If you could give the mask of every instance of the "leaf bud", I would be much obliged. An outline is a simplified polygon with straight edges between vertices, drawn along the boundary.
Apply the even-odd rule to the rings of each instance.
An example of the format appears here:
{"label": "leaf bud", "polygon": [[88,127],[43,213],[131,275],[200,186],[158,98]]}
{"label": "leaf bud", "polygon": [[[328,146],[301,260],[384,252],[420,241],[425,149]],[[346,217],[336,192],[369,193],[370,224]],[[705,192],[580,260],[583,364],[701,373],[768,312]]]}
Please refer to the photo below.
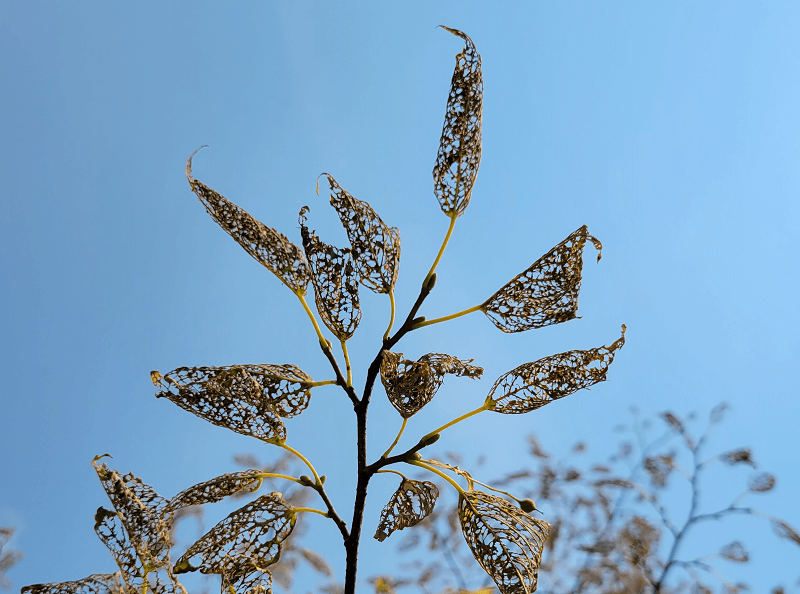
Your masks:
{"label": "leaf bud", "polygon": [[534,501],[530,499],[519,500],[519,506],[525,513],[530,513],[534,511],[538,511]]}
{"label": "leaf bud", "polygon": [[324,484],[326,481],[326,475],[322,475],[321,477],[320,475],[320,484]]}
{"label": "leaf bud", "polygon": [[422,440],[421,440],[420,444],[424,447],[431,445],[440,439],[440,433],[434,433],[434,434],[427,437]]}
{"label": "leaf bud", "polygon": [[411,461],[418,461],[422,460],[422,456],[417,452],[413,452],[413,453],[409,455],[406,459],[406,460]]}
{"label": "leaf bud", "polygon": [[434,272],[430,277],[427,282],[425,286],[425,290],[428,292],[432,291],[436,283],[437,277],[436,273]]}
{"label": "leaf bud", "polygon": [[413,319],[412,322],[412,326],[423,322],[427,319],[426,318],[425,316],[420,316],[418,317]]}
{"label": "leaf bud", "polygon": [[309,476],[305,475],[301,475],[299,478],[300,483],[304,485],[305,486],[314,486],[314,482]]}

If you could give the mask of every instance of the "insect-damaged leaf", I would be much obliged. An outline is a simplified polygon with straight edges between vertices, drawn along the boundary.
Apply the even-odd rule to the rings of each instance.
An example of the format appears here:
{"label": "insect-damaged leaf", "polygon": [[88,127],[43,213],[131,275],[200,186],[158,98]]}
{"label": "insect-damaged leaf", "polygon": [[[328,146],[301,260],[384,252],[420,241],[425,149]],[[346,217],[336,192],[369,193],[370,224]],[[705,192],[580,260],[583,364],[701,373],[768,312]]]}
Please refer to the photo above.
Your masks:
{"label": "insect-damaged leaf", "polygon": [[[584,247],[587,240],[591,241],[599,253],[602,248],[601,242],[588,233],[588,228],[584,225],[570,235],[527,269],[513,279],[481,305],[481,309],[500,330],[509,333],[517,332],[564,322],[575,318],[578,307],[578,297],[580,289]],[[601,256],[598,252],[598,262]]]}
{"label": "insect-damaged leaf", "polygon": [[424,355],[417,361],[404,359],[403,354],[384,351],[381,366],[381,380],[391,403],[404,418],[409,418],[431,401],[442,384],[445,374],[469,377],[475,379],[482,375],[484,369],[470,364],[472,360],[463,361],[449,355],[434,353]]}
{"label": "insect-damaged leaf", "polygon": [[221,594],[272,594],[272,574],[267,570],[263,572],[256,572],[233,575],[222,574],[221,589]]}
{"label": "insect-damaged leaf", "polygon": [[296,293],[305,294],[310,277],[310,273],[302,251],[284,235],[260,222],[240,207],[233,203],[192,176],[192,163],[193,155],[187,160],[186,175],[192,189],[213,219],[253,257],[277,276]]}
{"label": "insect-damaged leaf", "polygon": [[399,270],[399,262],[401,246],[399,229],[386,226],[368,203],[356,199],[341,187],[331,175],[324,174],[328,180],[332,193],[330,197],[331,203],[336,210],[349,238],[356,270],[363,285],[377,293],[389,293],[394,287]]}
{"label": "insect-damaged leaf", "polygon": [[[289,504],[283,500],[280,493],[274,492],[262,496],[231,514],[190,547],[175,565],[175,573],[181,573],[199,570],[203,573],[225,574],[229,576],[238,576],[256,571],[264,571],[268,566],[278,562],[281,550],[281,544],[291,533],[296,522],[296,515]],[[199,559],[199,565],[195,566],[191,561]]]}
{"label": "insect-damaged leaf", "polygon": [[22,594],[30,593],[31,594],[124,594],[124,589],[121,582],[121,577],[119,572],[111,574],[94,574],[82,579],[58,583],[53,583],[37,584],[26,586],[21,589]]}
{"label": "insect-damaged leaf", "polygon": [[355,331],[360,321],[362,314],[359,303],[358,288],[358,277],[353,262],[351,249],[340,249],[322,242],[313,231],[309,231],[305,224],[308,207],[302,207],[299,219],[304,250],[312,271],[312,281],[314,288],[316,305],[324,324],[341,340],[349,339]]}
{"label": "insect-damaged leaf", "polygon": [[97,464],[99,457],[92,462],[104,489],[124,526],[127,537],[140,558],[147,563],[156,566],[162,565],[166,562],[171,544],[169,536],[169,530],[172,518],[166,499],[156,493],[153,488],[131,473],[122,475],[117,471],[108,467],[105,463]]}
{"label": "insect-damaged leaf", "polygon": [[505,414],[517,414],[529,412],[561,398],[605,380],[608,367],[612,362],[616,352],[624,343],[625,326],[623,324],[621,337],[609,346],[605,346],[584,351],[576,350],[553,355],[531,363],[524,364],[498,378],[487,397],[493,401],[493,411]]}
{"label": "insect-damaged leaf", "polygon": [[95,531],[102,542],[106,545],[120,569],[122,577],[126,585],[136,591],[141,592],[147,572],[145,565],[153,566],[146,550],[138,550],[134,543],[130,540],[123,524],[121,514],[99,507],[95,516]]}
{"label": "insect-damaged leaf", "polygon": [[479,491],[470,490],[462,493],[459,499],[458,511],[463,535],[476,560],[495,582],[502,594],[530,594],[537,589],[538,571],[544,545],[548,535],[550,526],[547,522],[532,517],[504,499]]}
{"label": "insect-damaged leaf", "polygon": [[159,388],[156,397],[166,397],[182,408],[214,424],[269,442],[284,442],[286,437],[286,431],[280,417],[289,418],[298,414],[307,407],[310,396],[311,378],[293,365],[275,365],[262,364],[221,367],[178,368],[162,376],[158,371],[151,372],[151,377],[155,386]]}
{"label": "insect-damaged leaf", "polygon": [[471,39],[463,32],[446,27],[442,28],[463,39],[466,47],[456,57],[456,64],[452,79],[443,129],[435,166],[433,172],[435,194],[443,211],[450,216],[461,216],[469,204],[472,189],[478,172],[481,156],[481,122],[483,91],[483,85],[481,69],[481,59]]}
{"label": "insect-damaged leaf", "polygon": [[384,541],[392,532],[416,525],[433,512],[435,502],[439,495],[439,491],[435,484],[427,481],[419,481],[403,478],[398,489],[392,496],[387,504],[383,509],[381,513],[379,525],[374,536],[378,541]]}
{"label": "insect-damaged leaf", "polygon": [[195,485],[183,490],[169,501],[168,508],[171,513],[183,508],[195,505],[217,502],[228,496],[245,491],[255,492],[260,486],[263,480],[261,471],[254,469],[244,471],[225,474]]}

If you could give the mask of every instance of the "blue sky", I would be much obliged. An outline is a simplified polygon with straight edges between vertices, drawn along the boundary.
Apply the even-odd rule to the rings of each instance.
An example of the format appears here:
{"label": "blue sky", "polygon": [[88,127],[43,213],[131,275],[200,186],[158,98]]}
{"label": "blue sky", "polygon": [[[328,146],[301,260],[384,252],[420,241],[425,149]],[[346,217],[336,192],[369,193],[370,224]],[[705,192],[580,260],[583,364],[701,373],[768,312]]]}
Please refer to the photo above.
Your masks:
{"label": "blue sky", "polygon": [[[84,3],[7,2],[0,17],[0,177],[3,181],[0,245],[3,401],[0,524],[19,527],[14,543],[27,557],[10,575],[17,587],[114,570],[92,528],[93,510],[107,503],[88,461],[108,451],[119,469],[133,471],[165,494],[235,468],[230,456],[241,451],[273,456],[265,446],[203,422],[154,396],[148,372],[184,366],[260,362],[296,364],[319,380],[330,376],[311,327],[294,297],[214,224],[189,190],[183,162],[199,145],[211,145],[195,159],[195,176],[299,243],[297,212],[305,204],[322,240],[343,245],[347,239],[325,198],[314,195],[316,177],[325,170],[402,232],[403,250],[397,296],[399,312],[408,311],[449,223],[433,197],[431,177],[458,40],[435,27],[441,23],[468,32],[482,54],[485,86],[482,165],[473,196],[439,267],[439,282],[420,313],[435,318],[475,305],[584,223],[605,245],[601,264],[587,251],[579,321],[507,336],[478,313],[413,333],[396,348],[414,358],[432,350],[472,359],[487,370],[482,382],[453,379],[409,429],[409,440],[480,404],[495,377],[515,366],[553,353],[611,343],[627,323],[628,341],[609,373],[610,381],[528,415],[479,417],[450,430],[436,447],[486,456],[501,471],[520,465],[525,434],[535,430],[546,447],[559,451],[582,438],[610,452],[632,403],[644,411],[706,412],[723,399],[733,408],[708,452],[751,446],[761,467],[779,475],[776,492],[753,503],[799,526],[797,461],[798,390],[792,376],[800,350],[795,236],[800,212],[800,5],[793,3],[498,3],[489,9],[481,2],[400,3]],[[289,425],[290,440],[329,475],[332,495],[345,510],[352,495],[354,415],[342,393],[321,387],[307,413]],[[734,520],[730,535],[748,536],[754,562],[741,574],[763,588],[795,579],[800,552],[761,524]],[[363,291],[364,319],[350,346],[356,375],[364,374],[387,322],[388,301]],[[377,397],[370,422],[371,457],[381,454],[400,422],[386,401]],[[311,530],[335,565],[341,565],[334,528],[319,521]],[[366,538],[362,577],[387,567],[386,551]],[[393,480],[370,488],[373,519],[395,485]],[[721,477],[707,492],[738,492]]]}

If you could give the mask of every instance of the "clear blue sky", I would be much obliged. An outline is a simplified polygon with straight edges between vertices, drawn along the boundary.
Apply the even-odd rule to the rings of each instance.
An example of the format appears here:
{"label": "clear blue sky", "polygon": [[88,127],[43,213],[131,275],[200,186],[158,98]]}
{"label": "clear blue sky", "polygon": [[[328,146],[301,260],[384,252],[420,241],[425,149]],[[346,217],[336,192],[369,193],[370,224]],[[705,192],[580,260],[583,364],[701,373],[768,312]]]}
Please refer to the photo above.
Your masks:
{"label": "clear blue sky", "polygon": [[[583,223],[606,245],[600,265],[588,249],[579,320],[507,337],[479,313],[414,333],[397,348],[413,358],[433,350],[475,360],[487,370],[483,381],[452,380],[409,430],[408,440],[480,404],[495,377],[518,365],[556,352],[609,344],[627,323],[628,341],[609,372],[610,381],[528,415],[478,417],[448,432],[437,447],[487,455],[501,470],[519,466],[526,433],[536,431],[546,447],[562,451],[579,438],[609,452],[617,438],[611,427],[628,419],[628,406],[703,415],[722,399],[733,408],[709,452],[750,445],[761,467],[779,475],[777,491],[753,503],[800,526],[798,457],[798,272],[796,240],[800,210],[800,4],[792,2],[619,3],[469,2],[408,3],[8,2],[0,10],[0,201],[0,302],[3,430],[0,439],[0,525],[15,525],[26,560],[9,574],[17,587],[40,581],[59,581],[115,569],[92,529],[93,510],[108,503],[88,462],[106,451],[122,471],[132,470],[166,495],[234,468],[230,455],[242,451],[272,456],[262,444],[202,422],[153,394],[150,369],[257,362],[295,363],[319,380],[331,375],[297,300],[214,224],[191,193],[183,175],[184,161],[200,144],[211,145],[195,159],[195,175],[298,243],[297,212],[305,204],[322,239],[342,245],[346,240],[333,211],[314,191],[316,177],[325,170],[402,232],[403,251],[397,297],[400,312],[408,309],[448,227],[432,192],[431,177],[458,40],[434,26],[443,24],[467,31],[482,54],[485,86],[483,160],[473,197],[439,268],[439,283],[421,313],[433,318],[476,305]],[[321,388],[306,413],[288,425],[290,440],[325,472],[339,508],[350,505],[354,464],[353,413],[341,392]],[[754,562],[738,574],[763,588],[797,578],[800,550],[774,537],[766,524],[733,520],[719,542],[747,535]],[[364,373],[388,319],[388,301],[363,291],[364,319],[350,347],[357,376]],[[370,424],[371,457],[379,456],[398,427],[397,414],[378,396]],[[385,548],[366,537],[362,576],[391,568]],[[396,482],[375,480],[365,529],[368,533]],[[319,548],[333,551],[339,535],[322,520],[310,523]],[[745,475],[731,472],[706,490],[734,493]]]}

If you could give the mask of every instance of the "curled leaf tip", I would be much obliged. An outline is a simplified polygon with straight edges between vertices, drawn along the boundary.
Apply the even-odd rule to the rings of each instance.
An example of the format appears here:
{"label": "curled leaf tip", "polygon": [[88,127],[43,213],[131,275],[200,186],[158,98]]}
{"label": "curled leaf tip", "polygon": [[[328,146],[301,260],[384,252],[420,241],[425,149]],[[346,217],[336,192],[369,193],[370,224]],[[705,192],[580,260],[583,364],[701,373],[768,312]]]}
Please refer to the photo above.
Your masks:
{"label": "curled leaf tip", "polygon": [[522,414],[542,407],[549,403],[600,382],[605,381],[608,368],[613,361],[616,353],[624,344],[624,329],[622,336],[610,345],[583,351],[577,350],[556,354],[531,363],[526,363],[503,375],[497,380],[487,396],[487,401],[491,400],[490,410],[504,414]]}
{"label": "curled leaf tip", "polygon": [[193,152],[187,160],[186,167],[186,176],[190,183],[194,180],[192,173],[192,162],[195,155],[202,149],[208,147],[208,145],[202,145],[197,149]]}
{"label": "curled leaf tip", "polygon": [[583,253],[587,239],[597,247],[601,243],[590,235],[585,225],[571,234],[528,268],[513,279],[481,305],[481,310],[501,330],[508,333],[518,332],[564,322],[577,318],[578,300],[582,277]]}

